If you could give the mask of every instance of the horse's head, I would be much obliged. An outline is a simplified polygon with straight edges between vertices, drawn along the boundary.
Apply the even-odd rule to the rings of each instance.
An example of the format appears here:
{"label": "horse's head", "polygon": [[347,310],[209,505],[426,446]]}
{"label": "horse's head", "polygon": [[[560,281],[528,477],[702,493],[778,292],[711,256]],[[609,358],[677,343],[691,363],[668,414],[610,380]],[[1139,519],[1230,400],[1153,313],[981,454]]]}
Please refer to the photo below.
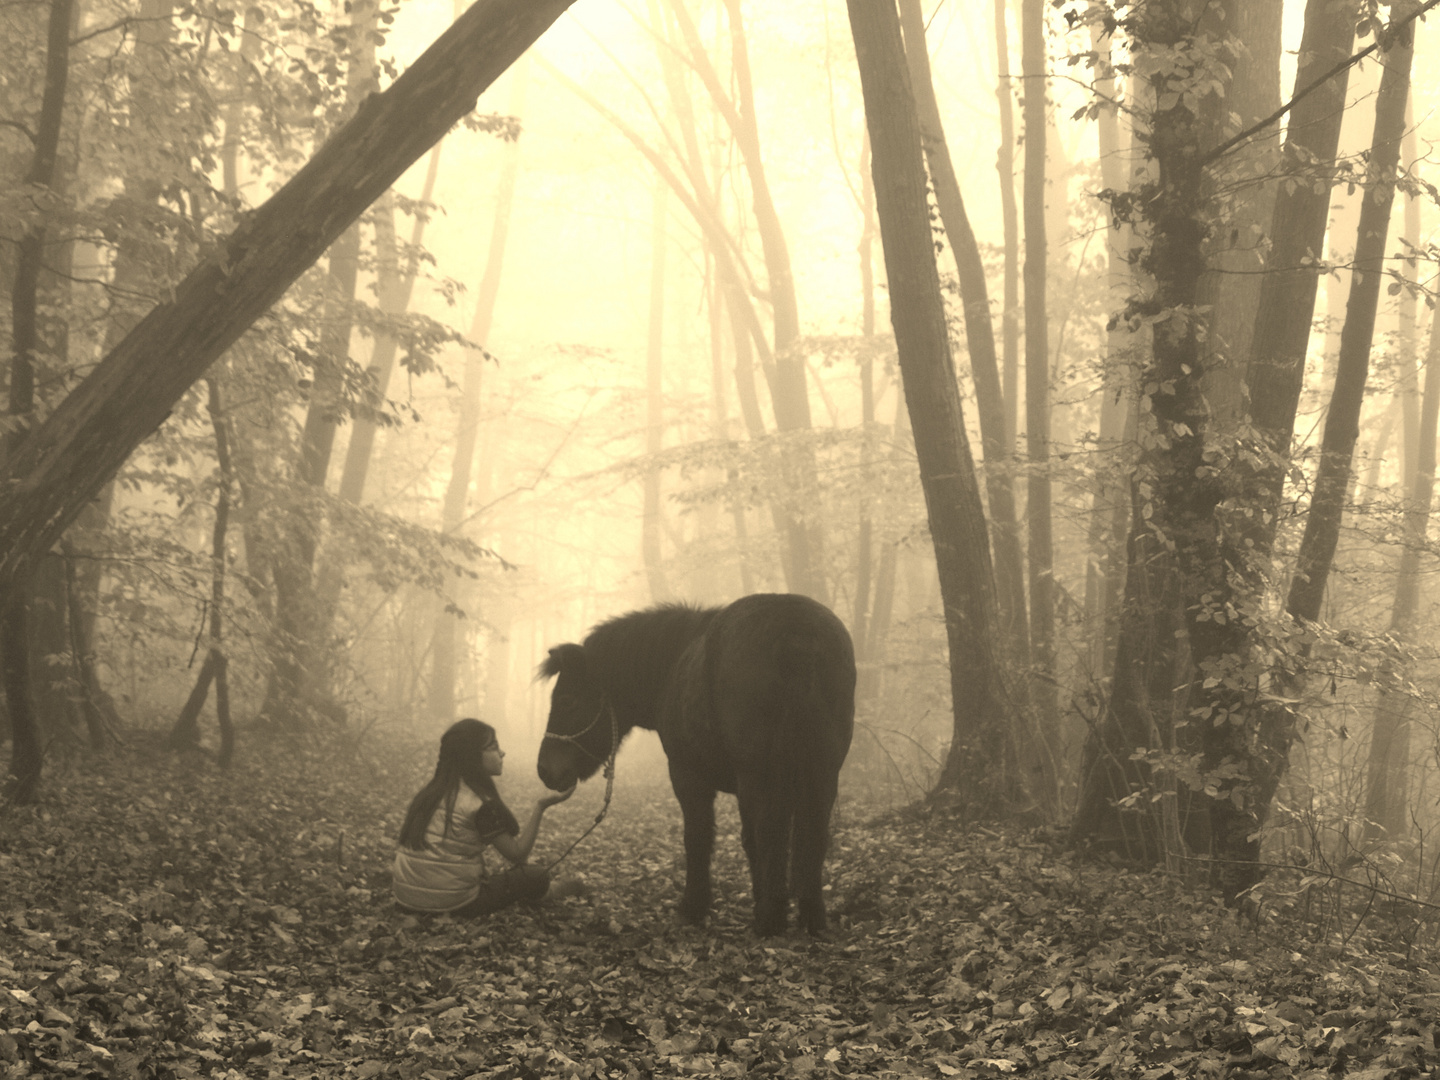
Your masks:
{"label": "horse's head", "polygon": [[547,727],[540,748],[537,765],[538,774],[547,787],[559,791],[593,775],[615,751],[618,735],[614,713],[599,684],[588,672],[584,649],[579,644],[564,644],[551,649],[539,669],[538,678],[555,678]]}

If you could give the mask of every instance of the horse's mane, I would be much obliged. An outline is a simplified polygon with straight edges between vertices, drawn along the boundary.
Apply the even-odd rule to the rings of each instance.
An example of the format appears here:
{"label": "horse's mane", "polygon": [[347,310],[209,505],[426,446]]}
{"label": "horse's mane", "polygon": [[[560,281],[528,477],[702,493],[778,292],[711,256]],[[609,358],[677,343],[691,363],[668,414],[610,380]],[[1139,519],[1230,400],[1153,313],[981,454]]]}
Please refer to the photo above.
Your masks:
{"label": "horse's mane", "polygon": [[595,626],[585,639],[586,666],[595,677],[601,678],[615,700],[631,702],[652,701],[659,695],[671,670],[685,648],[704,631],[720,609],[683,603],[666,603],[612,618]]}

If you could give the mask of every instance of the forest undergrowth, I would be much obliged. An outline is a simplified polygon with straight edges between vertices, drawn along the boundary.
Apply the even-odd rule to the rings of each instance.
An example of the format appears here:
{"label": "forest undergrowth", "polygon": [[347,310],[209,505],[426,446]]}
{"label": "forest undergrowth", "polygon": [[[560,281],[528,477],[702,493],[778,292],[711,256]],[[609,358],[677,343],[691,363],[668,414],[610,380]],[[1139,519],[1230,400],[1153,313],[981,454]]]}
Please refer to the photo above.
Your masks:
{"label": "forest undergrowth", "polygon": [[[863,799],[842,791],[829,870],[832,939],[755,939],[748,927],[749,890],[732,799],[720,799],[716,917],[706,929],[680,927],[673,916],[682,870],[679,811],[663,782],[621,770],[609,816],[566,860],[562,872],[583,874],[594,892],[469,923],[407,916],[390,903],[388,863],[406,802],[433,764],[430,744],[373,741],[349,749],[253,743],[228,775],[199,755],[173,756],[139,737],[113,755],[52,764],[42,802],[0,814],[0,1076],[379,1078],[781,1076],[967,1077],[1006,1074],[1053,1077],[1440,1077],[1440,978],[1428,956],[1399,953],[1374,917],[1340,937],[1289,915],[1244,927],[1211,900],[1166,877],[1074,855],[1045,835],[960,829],[941,813],[867,813]],[[553,859],[592,821],[604,795],[598,778],[547,817],[536,861]],[[516,805],[539,786],[515,754],[502,788]]]}

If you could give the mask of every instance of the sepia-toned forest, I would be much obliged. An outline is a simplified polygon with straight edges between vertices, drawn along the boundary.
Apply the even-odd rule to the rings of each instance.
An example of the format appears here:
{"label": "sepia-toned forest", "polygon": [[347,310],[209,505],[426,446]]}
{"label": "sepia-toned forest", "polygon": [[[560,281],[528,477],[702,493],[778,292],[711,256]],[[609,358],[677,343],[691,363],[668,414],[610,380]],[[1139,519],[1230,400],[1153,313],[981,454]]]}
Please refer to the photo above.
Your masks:
{"label": "sepia-toned forest", "polygon": [[[358,891],[383,897],[386,848],[447,724],[474,715],[502,730],[516,785],[531,788],[550,695],[534,674],[550,648],[617,614],[661,603],[722,604],[751,593],[800,592],[830,606],[850,630],[858,667],[855,735],[842,776],[832,889],[842,934],[942,889],[947,919],[970,919],[1021,878],[1053,919],[1104,894],[1103,881],[1052,888],[1025,835],[1071,867],[1116,867],[1184,894],[1207,931],[1238,908],[1250,927],[1278,911],[1343,956],[1381,908],[1404,967],[1433,942],[1440,883],[1440,659],[1431,514],[1440,416],[1438,0],[830,0],[778,5],[737,0],[205,1],[0,0],[0,663],[9,772],[0,819],[0,872],[28,881],[15,949],[57,931],[35,852],[58,850],[48,831],[105,790],[183,792],[185,829],[266,790],[272,829],[336,848],[334,891],[259,900],[286,951],[311,917],[334,921],[352,964],[394,963],[422,1018],[468,1000],[459,988],[403,967],[418,932],[356,914]],[[427,1026],[434,1075],[657,1075],[697,1056],[781,1075],[909,1068],[775,1035],[775,1055],[740,1029],[690,1045],[663,1011],[608,1035],[646,1040],[651,1060],[466,1057]],[[945,1076],[1044,1069],[1061,1051],[1010,1051],[912,1025],[885,1050]],[[237,971],[263,959],[157,935],[199,885],[151,867],[136,878],[146,946]],[[906,947],[955,961],[939,999],[1026,1020],[970,944],[936,945],[910,907]],[[574,969],[620,967],[660,901],[637,890],[604,911],[571,903],[611,944]],[[679,815],[657,794],[594,864],[626,867],[650,829],[671,830],[644,858],[671,859]],[[221,1055],[237,1075],[282,1075],[280,1024],[256,1021]],[[1030,988],[1052,1017],[1085,1007],[1093,1040],[1098,988],[1127,981],[1116,968]],[[659,973],[762,963],[684,938],[648,953]],[[659,784],[664,754],[648,732],[630,739],[618,788]],[[1138,1057],[1089,1046],[1099,1070],[1177,1066],[1170,1032]],[[1332,1041],[1246,1060],[1345,1070]],[[1298,1031],[1343,1007],[1291,987],[1254,1007],[1299,1001]],[[845,1021],[873,1045],[900,1022],[901,999]],[[0,1060],[44,1076],[38,1043],[10,1040]],[[104,1075],[212,1075],[141,1057],[118,1069]],[[573,837],[599,808],[595,783],[561,819]],[[910,844],[938,853],[891,875],[872,866]],[[157,837],[183,812],[127,803]],[[1363,1017],[1394,1034],[1429,1007]],[[1394,1056],[1433,1065],[1420,1028]],[[464,954],[465,934],[446,929],[433,953]],[[1400,996],[1374,972],[1361,994]]]}

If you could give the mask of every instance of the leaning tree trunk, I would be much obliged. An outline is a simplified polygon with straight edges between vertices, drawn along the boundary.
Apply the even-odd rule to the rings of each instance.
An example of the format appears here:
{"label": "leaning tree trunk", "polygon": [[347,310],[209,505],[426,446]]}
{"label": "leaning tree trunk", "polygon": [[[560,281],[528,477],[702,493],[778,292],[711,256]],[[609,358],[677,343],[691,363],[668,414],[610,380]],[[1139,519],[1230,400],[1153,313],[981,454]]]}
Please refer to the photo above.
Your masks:
{"label": "leaning tree trunk", "polygon": [[[34,564],[63,531],[54,528],[46,543],[6,552],[6,587],[0,591],[0,651],[12,743],[11,780],[3,791],[7,800],[23,803],[34,799],[41,775],[43,756],[34,709],[28,616]],[[3,445],[7,476],[16,477],[14,466],[20,458],[34,413],[36,366],[40,347],[38,294],[46,240],[46,223],[43,215],[21,236],[11,299],[12,356],[9,371],[10,428]],[[34,154],[24,182],[36,190],[50,188],[55,180],[67,81],[73,0],[50,0],[44,89],[34,139]]]}
{"label": "leaning tree trunk", "polygon": [[318,258],[347,226],[474,105],[476,97],[567,8],[573,0],[478,0],[386,90],[365,100],[356,116],[330,138],[305,167],[257,210],[154,309],[5,461],[0,484],[0,602],[13,597],[19,567],[48,548],[142,440],[159,426],[185,391]]}
{"label": "leaning tree trunk", "polygon": [[972,815],[998,814],[1014,805],[1020,793],[995,638],[997,612],[986,525],[964,425],[930,229],[920,130],[909,80],[899,20],[892,0],[847,0],[872,146],[875,191],[891,299],[891,314],[939,575],[949,643],[954,736],[937,788],[954,794]]}

